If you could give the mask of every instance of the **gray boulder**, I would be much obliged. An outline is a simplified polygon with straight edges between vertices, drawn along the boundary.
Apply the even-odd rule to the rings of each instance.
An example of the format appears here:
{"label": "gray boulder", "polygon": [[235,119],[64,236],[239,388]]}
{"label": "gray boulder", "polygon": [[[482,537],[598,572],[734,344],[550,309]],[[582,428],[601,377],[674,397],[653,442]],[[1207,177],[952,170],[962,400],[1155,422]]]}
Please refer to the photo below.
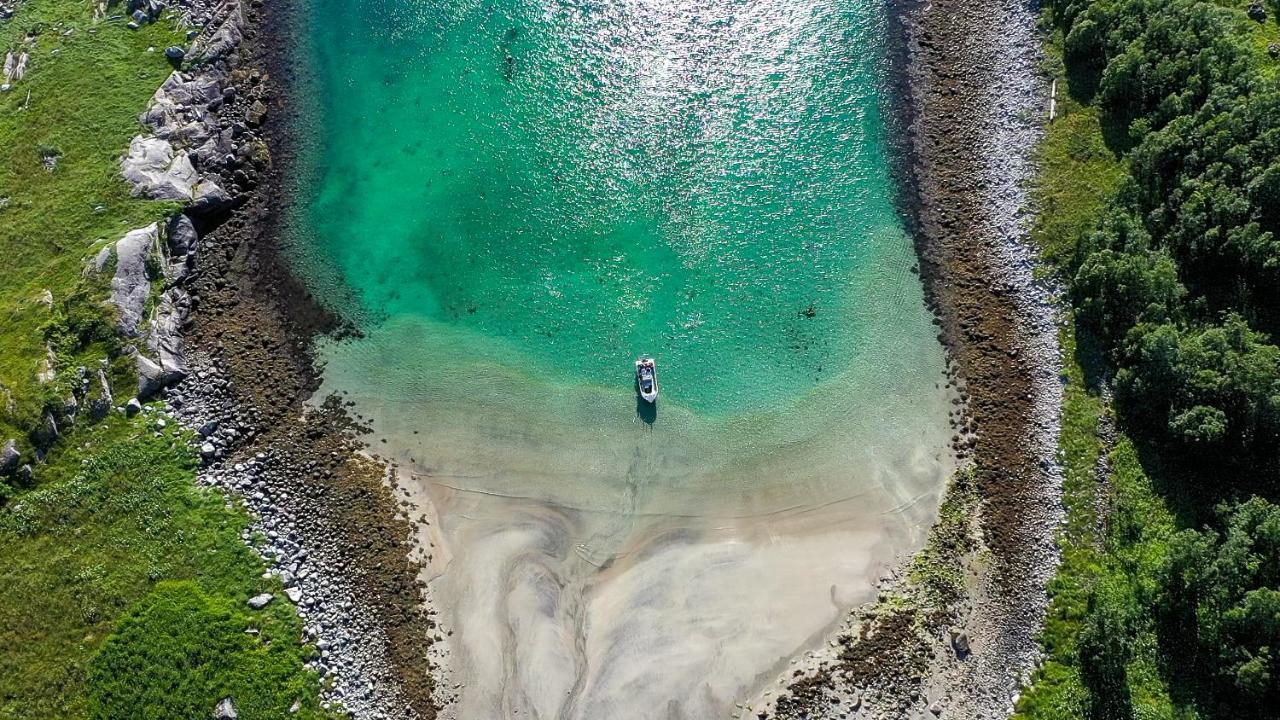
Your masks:
{"label": "gray boulder", "polygon": [[165,234],[167,240],[166,247],[167,251],[163,268],[164,277],[167,283],[176,284],[187,278],[192,268],[194,251],[198,236],[190,219],[184,214],[177,214],[169,220]]}
{"label": "gray boulder", "polygon": [[959,658],[963,659],[969,655],[971,650],[968,634],[962,628],[956,627],[951,627],[949,632],[951,643],[956,654]]}
{"label": "gray boulder", "polygon": [[112,245],[106,245],[97,253],[92,263],[93,272],[101,273],[105,270],[112,257]]}
{"label": "gray boulder", "polygon": [[146,303],[152,291],[146,263],[148,257],[153,251],[158,240],[158,225],[154,223],[146,227],[131,231],[114,245],[117,262],[114,276],[111,283],[111,301],[119,311],[117,330],[125,336],[134,337],[138,335]]}
{"label": "gray boulder", "polygon": [[38,452],[48,449],[57,439],[60,435],[60,429],[57,421],[51,412],[46,412],[43,417],[41,425],[37,428],[34,434],[33,440]]}
{"label": "gray boulder", "polygon": [[8,439],[0,450],[0,477],[4,477],[9,476],[16,472],[20,465],[21,455],[16,446],[16,441],[13,439]]}
{"label": "gray boulder", "polygon": [[65,424],[73,424],[80,409],[80,403],[74,392],[64,398],[61,410],[61,418]]}
{"label": "gray boulder", "polygon": [[250,107],[245,110],[245,120],[251,126],[258,126],[263,122],[268,111],[267,106],[260,100],[254,100]]}
{"label": "gray boulder", "polygon": [[198,180],[198,176],[186,153],[181,151],[176,152],[168,141],[157,137],[136,136],[131,142],[129,152],[122,162],[122,174],[133,187],[134,194],[156,200],[189,201],[192,197],[192,187]]}
{"label": "gray boulder", "polygon": [[170,59],[180,61],[185,57],[186,51],[182,48],[178,46],[170,46],[165,49],[165,56]]}
{"label": "gray boulder", "polygon": [[228,158],[234,159],[235,146],[233,140],[233,131],[230,127],[213,135],[205,142],[196,149],[195,154],[196,161],[201,169],[207,171],[211,169],[215,170],[226,166]]}
{"label": "gray boulder", "polygon": [[96,396],[91,396],[89,404],[89,414],[91,421],[97,421],[103,419],[109,413],[113,403],[111,388],[104,369],[98,368],[97,375],[99,387]]}
{"label": "gray boulder", "polygon": [[171,255],[175,257],[188,255],[195,247],[198,240],[198,235],[190,218],[183,214],[177,214],[171,218],[167,226],[167,237]]}
{"label": "gray boulder", "polygon": [[161,365],[139,353],[135,355],[135,362],[138,375],[138,396],[144,398],[150,398],[167,385],[164,371]]}
{"label": "gray boulder", "polygon": [[217,720],[235,720],[238,716],[237,710],[231,697],[226,697],[219,701],[215,708],[213,717]]}
{"label": "gray boulder", "polygon": [[161,371],[160,381],[166,386],[179,382],[190,373],[185,357],[185,346],[181,331],[190,311],[190,296],[185,290],[175,287],[167,290],[162,294],[150,327],[148,346],[158,358]]}
{"label": "gray boulder", "polygon": [[201,56],[202,60],[207,63],[212,63],[219,60],[224,60],[234,53],[242,41],[244,20],[240,4],[237,0],[232,0],[227,3],[228,12],[222,23],[207,44]]}
{"label": "gray boulder", "polygon": [[199,182],[193,189],[193,203],[191,207],[192,212],[199,214],[211,214],[223,210],[230,204],[232,199],[230,195],[214,181],[206,179]]}
{"label": "gray boulder", "polygon": [[153,95],[151,103],[140,118],[143,123],[159,133],[166,127],[180,124],[181,118],[196,110],[222,99],[222,95],[227,79],[223,73],[211,70],[192,77],[177,71],[173,72]]}
{"label": "gray boulder", "polygon": [[274,596],[270,593],[263,593],[249,599],[248,602],[249,607],[253,609],[261,609],[271,602]]}

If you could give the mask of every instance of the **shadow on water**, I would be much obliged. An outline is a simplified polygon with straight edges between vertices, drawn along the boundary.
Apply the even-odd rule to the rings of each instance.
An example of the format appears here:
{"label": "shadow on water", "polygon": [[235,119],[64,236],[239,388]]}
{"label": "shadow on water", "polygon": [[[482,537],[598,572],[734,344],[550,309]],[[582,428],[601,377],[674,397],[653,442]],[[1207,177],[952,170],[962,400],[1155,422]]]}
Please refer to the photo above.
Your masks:
{"label": "shadow on water", "polygon": [[657,409],[656,403],[651,403],[643,399],[639,394],[638,388],[636,398],[636,414],[646,425],[651,425],[656,421]]}

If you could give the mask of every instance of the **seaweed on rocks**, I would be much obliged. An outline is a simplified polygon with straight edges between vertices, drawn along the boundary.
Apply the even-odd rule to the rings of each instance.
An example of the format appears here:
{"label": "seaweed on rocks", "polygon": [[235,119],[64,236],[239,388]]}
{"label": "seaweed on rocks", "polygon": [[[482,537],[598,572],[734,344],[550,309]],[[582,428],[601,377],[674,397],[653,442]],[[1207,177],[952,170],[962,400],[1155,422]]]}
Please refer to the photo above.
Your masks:
{"label": "seaweed on rocks", "polygon": [[1045,87],[1036,70],[1040,45],[1032,7],[1018,0],[935,0],[927,4],[907,3],[894,25],[902,30],[902,69],[906,71],[899,124],[911,127],[911,145],[898,153],[907,164],[902,206],[915,236],[927,301],[934,310],[964,404],[960,425],[975,434],[955,439],[972,462],[977,500],[970,512],[972,548],[944,559],[949,572],[962,572],[965,591],[958,597],[929,598],[920,592],[919,579],[887,584],[879,604],[855,613],[822,662],[792,681],[771,708],[777,717],[826,717],[860,709],[906,717],[935,716],[981,718],[1007,716],[1039,653],[1037,638],[1047,604],[1046,586],[1058,562],[1055,535],[1062,519],[1059,470],[1054,459],[1061,394],[1055,287],[1034,277],[1035,254],[1028,243],[1029,201],[1025,189],[1042,123]]}

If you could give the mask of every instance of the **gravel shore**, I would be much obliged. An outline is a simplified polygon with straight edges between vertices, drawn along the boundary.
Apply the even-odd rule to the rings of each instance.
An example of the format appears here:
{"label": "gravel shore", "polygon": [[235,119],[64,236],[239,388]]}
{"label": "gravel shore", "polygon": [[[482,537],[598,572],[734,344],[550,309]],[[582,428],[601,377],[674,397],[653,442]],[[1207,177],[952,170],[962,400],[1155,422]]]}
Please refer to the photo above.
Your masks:
{"label": "gravel shore", "polygon": [[1035,28],[1035,8],[1016,0],[936,0],[898,7],[902,39],[900,113],[912,142],[902,150],[904,186],[901,207],[914,230],[927,300],[935,312],[964,404],[956,419],[958,450],[971,456],[977,500],[967,511],[969,542],[945,558],[964,579],[963,596],[932,604],[920,578],[889,576],[882,581],[882,603],[856,611],[826,647],[799,658],[785,691],[745,710],[743,717],[896,717],[1007,718],[1039,655],[1038,636],[1047,605],[1046,587],[1058,564],[1055,536],[1062,520],[1060,469],[1055,460],[1062,392],[1056,288],[1034,277],[1037,254],[1028,237],[1033,214],[1027,189],[1034,175],[1034,154],[1046,116],[1047,86],[1037,71],[1042,41]]}
{"label": "gravel shore", "polygon": [[410,505],[395,500],[393,470],[363,454],[362,430],[336,398],[316,403],[312,397],[319,384],[311,346],[314,336],[339,331],[334,319],[313,302],[278,253],[280,209],[289,156],[287,82],[275,83],[281,37],[289,37],[287,10],[231,0],[211,4],[195,0],[179,7],[193,30],[183,67],[166,82],[141,117],[150,133],[136,138],[123,167],[138,194],[164,200],[176,184],[198,198],[157,233],[164,276],[163,299],[150,323],[148,348],[138,355],[142,396],[159,396],[171,414],[194,432],[203,463],[198,482],[219,488],[250,511],[254,523],[243,539],[261,555],[284,592],[244,599],[255,607],[274,601],[294,603],[304,623],[305,638],[318,652],[308,664],[324,678],[323,700],[359,719],[429,720],[437,710],[430,649],[440,639],[419,578],[421,556],[411,543]]}

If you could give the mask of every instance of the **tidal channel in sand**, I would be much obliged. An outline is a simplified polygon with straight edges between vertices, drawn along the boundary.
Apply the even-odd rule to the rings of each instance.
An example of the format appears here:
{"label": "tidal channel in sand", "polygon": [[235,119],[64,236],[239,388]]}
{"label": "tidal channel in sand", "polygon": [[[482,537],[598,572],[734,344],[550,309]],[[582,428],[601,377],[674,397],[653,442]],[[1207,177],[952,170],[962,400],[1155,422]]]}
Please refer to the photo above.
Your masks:
{"label": "tidal channel in sand", "polygon": [[[317,293],[361,328],[363,337],[324,345],[324,393],[341,392],[371,423],[375,450],[400,462],[403,483],[427,510],[432,592],[449,636],[451,681],[464,685],[450,714],[460,718],[706,718],[724,716],[871,595],[878,576],[920,546],[951,468],[943,354],[923,301],[910,239],[897,216],[886,144],[886,7],[857,0],[656,0],[603,3],[372,0],[353,15],[335,0],[313,0],[297,61],[313,94],[303,137],[305,171],[292,226],[296,260]],[[662,395],[656,410],[635,399],[630,362],[641,352],[658,356]]]}

